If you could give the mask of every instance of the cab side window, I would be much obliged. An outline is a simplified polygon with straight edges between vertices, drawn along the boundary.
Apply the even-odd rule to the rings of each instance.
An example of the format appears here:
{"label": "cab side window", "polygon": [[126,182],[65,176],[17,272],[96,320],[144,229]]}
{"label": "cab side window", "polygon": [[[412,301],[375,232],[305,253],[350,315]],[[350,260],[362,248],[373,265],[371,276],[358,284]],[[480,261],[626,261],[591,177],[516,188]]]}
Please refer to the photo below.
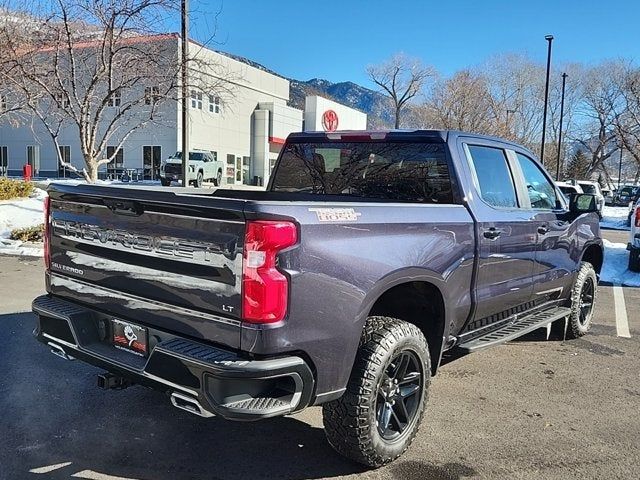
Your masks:
{"label": "cab side window", "polygon": [[511,172],[506,157],[505,151],[499,148],[474,145],[466,145],[471,157],[478,182],[481,196],[484,201],[495,207],[504,208],[517,208],[517,202],[514,184]]}
{"label": "cab side window", "polygon": [[531,159],[519,153],[516,153],[517,158],[523,174],[532,208],[537,209],[555,209],[557,205],[556,191],[553,185],[537,164]]}

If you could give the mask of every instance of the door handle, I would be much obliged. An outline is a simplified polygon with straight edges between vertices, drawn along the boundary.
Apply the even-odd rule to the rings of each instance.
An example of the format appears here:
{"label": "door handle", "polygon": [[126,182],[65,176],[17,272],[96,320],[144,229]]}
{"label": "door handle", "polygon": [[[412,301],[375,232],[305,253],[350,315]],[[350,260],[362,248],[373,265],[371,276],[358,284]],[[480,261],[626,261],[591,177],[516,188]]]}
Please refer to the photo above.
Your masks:
{"label": "door handle", "polygon": [[548,233],[549,231],[549,227],[548,229],[547,225],[541,225],[543,226],[539,226],[537,230],[539,234],[544,235]]}
{"label": "door handle", "polygon": [[501,235],[502,231],[495,228],[496,227],[491,227],[483,232],[483,236],[488,239],[493,240],[497,238]]}

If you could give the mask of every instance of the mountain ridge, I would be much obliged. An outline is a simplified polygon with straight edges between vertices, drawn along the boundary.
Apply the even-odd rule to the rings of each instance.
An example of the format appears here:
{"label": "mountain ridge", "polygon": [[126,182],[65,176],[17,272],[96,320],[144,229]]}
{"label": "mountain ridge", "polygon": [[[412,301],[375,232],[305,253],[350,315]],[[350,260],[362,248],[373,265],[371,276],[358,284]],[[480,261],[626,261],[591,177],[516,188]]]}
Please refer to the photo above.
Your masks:
{"label": "mountain ridge", "polygon": [[258,69],[285,79],[290,82],[290,96],[289,105],[295,108],[304,109],[304,103],[306,95],[318,95],[345,105],[367,114],[368,122],[368,128],[389,128],[394,124],[391,117],[390,100],[385,95],[351,81],[335,82],[316,77],[305,81],[284,76],[270,69],[259,63],[241,56],[220,51],[219,53]]}

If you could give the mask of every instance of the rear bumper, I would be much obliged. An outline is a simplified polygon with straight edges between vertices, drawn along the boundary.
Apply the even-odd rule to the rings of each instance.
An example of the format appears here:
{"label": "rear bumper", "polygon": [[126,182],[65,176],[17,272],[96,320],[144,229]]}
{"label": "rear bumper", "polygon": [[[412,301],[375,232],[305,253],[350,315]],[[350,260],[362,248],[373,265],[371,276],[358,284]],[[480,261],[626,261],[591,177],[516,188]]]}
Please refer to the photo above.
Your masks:
{"label": "rear bumper", "polygon": [[301,409],[310,404],[314,388],[314,379],[310,368],[300,356],[290,356],[255,360],[243,357],[239,354],[148,327],[149,355],[145,358],[117,349],[108,342],[111,316],[52,296],[42,296],[34,300],[32,306],[39,319],[34,334],[39,341],[49,345],[54,353],[66,358],[73,357],[126,378],[133,382],[169,393],[173,404],[177,407],[205,417],[216,415],[235,420],[254,420],[287,414]]}

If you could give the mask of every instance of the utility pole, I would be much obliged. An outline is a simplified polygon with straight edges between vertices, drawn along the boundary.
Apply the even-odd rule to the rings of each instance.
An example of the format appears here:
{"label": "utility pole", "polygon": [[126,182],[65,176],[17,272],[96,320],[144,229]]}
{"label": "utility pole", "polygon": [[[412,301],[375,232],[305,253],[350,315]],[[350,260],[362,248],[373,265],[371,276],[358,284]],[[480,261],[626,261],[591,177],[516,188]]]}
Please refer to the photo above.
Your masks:
{"label": "utility pole", "polygon": [[620,147],[619,164],[618,179],[618,183],[617,188],[619,194],[621,179],[621,174],[623,155],[623,149],[621,145]]}
{"label": "utility pole", "polygon": [[547,59],[546,78],[544,104],[543,115],[542,136],[540,160],[544,166],[544,155],[545,145],[546,129],[546,125],[548,102],[549,83],[550,75],[551,60],[553,35],[548,35],[544,37],[548,42],[548,52]]}
{"label": "utility pole", "polygon": [[560,117],[559,128],[558,143],[557,160],[556,177],[556,181],[559,181],[561,161],[562,143],[563,116],[564,112],[565,89],[566,79],[568,75],[564,72],[562,75],[562,85],[561,102]]}
{"label": "utility pole", "polygon": [[188,8],[189,10],[188,0],[181,0],[181,38],[182,42],[181,75],[181,83],[182,97],[181,101],[182,135],[181,141],[182,147],[182,152],[181,156],[182,162],[182,187],[188,186],[187,176],[188,172],[189,148],[189,120],[188,101],[189,97],[188,80],[188,51],[189,37],[188,35],[189,29]]}

